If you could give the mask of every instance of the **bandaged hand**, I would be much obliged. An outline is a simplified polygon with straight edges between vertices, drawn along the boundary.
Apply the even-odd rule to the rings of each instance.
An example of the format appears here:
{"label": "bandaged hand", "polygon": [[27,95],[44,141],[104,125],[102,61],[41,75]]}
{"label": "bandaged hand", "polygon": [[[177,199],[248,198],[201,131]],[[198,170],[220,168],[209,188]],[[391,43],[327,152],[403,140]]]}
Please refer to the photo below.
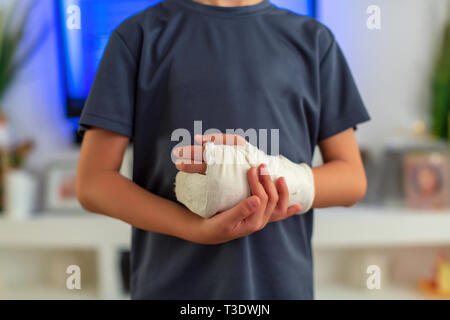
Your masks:
{"label": "bandaged hand", "polygon": [[[282,156],[270,156],[261,150],[242,139],[239,145],[225,145],[206,142],[203,147],[202,154],[204,173],[189,173],[181,171],[176,175],[175,190],[177,200],[182,203],[191,211],[205,218],[209,218],[215,214],[231,208],[251,195],[250,189],[247,179],[247,171],[252,167],[256,167],[262,164],[266,164],[267,172],[273,182],[281,177],[285,179],[289,193],[289,206],[298,204],[302,207],[298,214],[304,213],[310,210],[314,199],[314,182],[311,168],[306,164],[297,164]],[[199,172],[203,172],[202,168]]]}

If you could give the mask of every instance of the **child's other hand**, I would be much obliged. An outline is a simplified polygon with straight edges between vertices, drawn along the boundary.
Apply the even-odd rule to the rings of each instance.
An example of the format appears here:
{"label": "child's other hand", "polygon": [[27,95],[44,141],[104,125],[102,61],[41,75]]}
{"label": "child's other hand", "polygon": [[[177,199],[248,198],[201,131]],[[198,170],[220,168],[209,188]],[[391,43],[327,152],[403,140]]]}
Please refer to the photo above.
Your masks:
{"label": "child's other hand", "polygon": [[248,179],[252,194],[252,196],[244,200],[234,207],[228,210],[217,214],[211,218],[201,220],[196,242],[204,244],[216,244],[223,243],[251,234],[264,228],[268,223],[285,219],[291,216],[302,209],[299,205],[295,205],[288,208],[289,201],[287,187],[283,178],[277,179],[277,186],[271,181],[270,176],[264,173],[265,165],[262,165],[257,168],[253,167],[248,171]]}

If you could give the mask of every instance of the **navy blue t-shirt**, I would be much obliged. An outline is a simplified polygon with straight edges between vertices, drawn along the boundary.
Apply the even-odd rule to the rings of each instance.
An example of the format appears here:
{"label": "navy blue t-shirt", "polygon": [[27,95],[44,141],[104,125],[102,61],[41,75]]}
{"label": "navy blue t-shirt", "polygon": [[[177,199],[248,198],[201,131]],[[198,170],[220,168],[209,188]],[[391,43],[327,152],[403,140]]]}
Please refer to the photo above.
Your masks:
{"label": "navy blue t-shirt", "polygon": [[[279,8],[266,0],[251,6],[223,7],[207,5],[191,0],[164,0],[125,21],[112,33],[80,120],[80,134],[93,125],[130,137],[134,147],[133,182],[157,195],[175,201],[174,182],[177,171],[171,160],[171,149],[179,142],[170,140],[175,129],[184,128],[193,133],[195,121],[202,121],[203,130],[215,128],[224,132],[228,129],[279,129],[279,152],[294,162],[311,164],[314,148],[318,142],[370,119],[343,55],[331,32],[316,20]],[[132,273],[131,277],[132,299],[313,299],[313,264],[311,246],[313,223],[313,209],[306,214],[294,216],[283,221],[269,224],[262,230],[248,236],[219,245],[201,245],[170,236],[133,228],[131,255]]]}

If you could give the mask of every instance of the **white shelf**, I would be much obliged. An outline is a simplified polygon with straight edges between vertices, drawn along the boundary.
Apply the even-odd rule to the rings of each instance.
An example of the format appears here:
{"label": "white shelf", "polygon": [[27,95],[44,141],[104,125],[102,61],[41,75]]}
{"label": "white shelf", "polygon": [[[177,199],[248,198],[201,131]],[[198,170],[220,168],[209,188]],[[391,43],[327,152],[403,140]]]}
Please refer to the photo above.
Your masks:
{"label": "white shelf", "polygon": [[[313,242],[314,248],[346,248],[398,246],[450,245],[450,211],[421,211],[397,209],[355,207],[353,208],[340,208],[316,209],[313,236]],[[43,215],[29,220],[19,221],[0,218],[0,247],[23,246],[27,247],[66,248],[89,248],[96,249],[102,246],[128,248],[131,240],[131,227],[125,223],[108,217],[92,214],[68,215]]]}
{"label": "white shelf", "polygon": [[341,248],[407,246],[450,245],[450,211],[433,211],[354,207],[356,208],[340,208],[320,209],[315,211],[313,243],[315,248],[319,249],[326,248]]}
{"label": "white shelf", "polygon": [[421,300],[430,299],[426,295],[420,292],[418,288],[409,287],[394,287],[382,288],[379,290],[369,290],[369,289],[353,287],[348,285],[340,284],[328,284],[320,285],[320,284],[316,286],[316,299],[321,300]]}
{"label": "white shelf", "polygon": [[[97,279],[93,289],[84,288],[79,291],[74,291],[56,288],[49,283],[40,285],[24,282],[23,287],[15,288],[10,285],[6,288],[0,288],[0,299],[124,299],[125,296],[121,288],[121,278],[119,264],[119,251],[130,247],[131,235],[131,227],[123,222],[103,216],[84,213],[76,213],[71,215],[65,214],[40,215],[35,218],[27,220],[13,220],[5,218],[0,219],[0,250],[7,250],[19,248],[32,249],[36,252],[41,249],[43,253],[53,250],[57,251],[82,250],[92,250],[96,258],[95,262]],[[66,277],[65,269],[62,269],[61,277]],[[5,274],[12,271],[5,270]]]}
{"label": "white shelf", "polygon": [[18,246],[23,247],[68,248],[85,248],[97,249],[103,246],[109,246],[129,248],[131,239],[131,227],[123,222],[108,217],[92,214],[86,214],[61,215],[40,215],[35,218],[27,220],[14,220],[3,218],[0,219],[0,247]]}
{"label": "white shelf", "polygon": [[66,290],[45,285],[41,284],[42,285],[30,285],[25,288],[17,288],[0,291],[0,300],[88,300],[99,299],[100,297],[93,288],[89,288],[77,290]]}

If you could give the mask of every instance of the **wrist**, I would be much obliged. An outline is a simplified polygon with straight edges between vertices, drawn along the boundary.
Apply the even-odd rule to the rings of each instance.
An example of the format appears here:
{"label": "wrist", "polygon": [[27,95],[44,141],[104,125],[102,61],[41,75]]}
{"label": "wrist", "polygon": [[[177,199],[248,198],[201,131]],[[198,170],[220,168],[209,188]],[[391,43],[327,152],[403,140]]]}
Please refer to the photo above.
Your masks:
{"label": "wrist", "polygon": [[189,241],[204,245],[210,245],[219,244],[225,242],[217,236],[217,228],[214,227],[213,219],[202,218],[191,212],[190,213],[194,218],[190,227],[190,232],[189,230],[190,237]]}
{"label": "wrist", "polygon": [[187,220],[186,223],[181,226],[183,234],[184,239],[195,243],[202,244],[207,244],[208,240],[208,229],[206,225],[208,221],[204,218],[186,209]]}

